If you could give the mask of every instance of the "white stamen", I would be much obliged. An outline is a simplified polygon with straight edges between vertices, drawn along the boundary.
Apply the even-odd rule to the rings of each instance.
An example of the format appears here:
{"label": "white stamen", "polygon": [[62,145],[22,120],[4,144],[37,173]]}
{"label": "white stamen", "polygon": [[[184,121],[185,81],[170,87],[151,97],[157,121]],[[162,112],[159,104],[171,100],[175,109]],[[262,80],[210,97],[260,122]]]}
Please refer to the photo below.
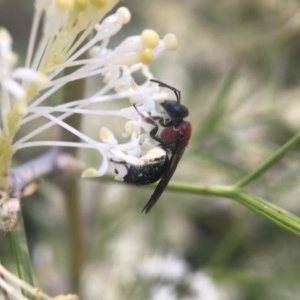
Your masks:
{"label": "white stamen", "polygon": [[[9,134],[9,129],[23,125],[42,117],[48,121],[44,124],[35,127],[31,124],[32,131],[14,140],[13,149],[18,150],[30,147],[46,146],[71,147],[94,149],[102,155],[103,159],[99,168],[89,169],[82,176],[103,176],[115,161],[121,162],[119,169],[125,168],[124,163],[135,165],[144,165],[151,157],[151,149],[156,146],[149,141],[149,132],[154,128],[144,118],[162,115],[156,111],[156,102],[163,99],[159,87],[148,82],[154,76],[145,65],[149,64],[166,50],[174,50],[178,44],[175,35],[166,35],[162,41],[155,31],[147,29],[139,35],[128,37],[115,48],[109,48],[110,40],[131,18],[130,11],[124,7],[117,9],[116,13],[103,17],[117,4],[118,0],[102,1],[89,1],[79,4],[71,0],[35,0],[36,9],[32,26],[25,66],[16,68],[17,56],[12,51],[12,39],[7,30],[0,28],[0,81],[1,95],[0,108],[1,114],[0,135]],[[100,142],[66,123],[65,119],[75,113],[87,115],[110,116],[109,122],[114,123],[114,118],[123,119],[125,124],[123,137],[128,139],[120,145],[113,132],[119,137],[122,133],[122,127],[112,131],[104,126],[100,131]],[[69,82],[88,78],[96,75],[101,77],[95,92],[88,97],[57,105],[50,106],[46,101]],[[81,142],[53,141],[30,141],[54,125],[59,126],[81,139]],[[117,101],[120,108],[112,110],[99,108],[101,102]],[[134,73],[140,73],[144,78],[144,83],[138,86],[133,79]],[[20,115],[12,125],[9,116],[12,109]],[[79,59],[83,53],[89,53],[91,57]],[[43,28],[40,40],[37,40],[39,28]],[[66,72],[75,66],[75,71]],[[13,132],[12,140],[16,132]]]}

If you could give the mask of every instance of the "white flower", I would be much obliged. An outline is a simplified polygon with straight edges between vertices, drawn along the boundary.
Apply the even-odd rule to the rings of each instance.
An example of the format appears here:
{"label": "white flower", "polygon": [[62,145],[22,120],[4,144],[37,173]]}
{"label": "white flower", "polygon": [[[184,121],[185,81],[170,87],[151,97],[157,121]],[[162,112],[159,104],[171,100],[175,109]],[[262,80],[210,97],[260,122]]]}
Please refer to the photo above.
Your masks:
{"label": "white flower", "polygon": [[217,300],[226,299],[230,298],[230,295],[229,295],[219,286],[217,284],[209,275],[204,272],[198,271],[190,276],[189,280],[190,286],[193,292],[197,295],[197,299],[206,299]]}
{"label": "white flower", "polygon": [[162,286],[157,286],[152,292],[152,296],[151,300],[173,300],[178,299],[176,292],[173,286],[169,285],[160,285]]}
{"label": "white flower", "polygon": [[189,268],[186,262],[182,259],[178,257],[173,254],[169,254],[166,256],[158,256],[150,258],[147,260],[143,261],[140,267],[140,272],[145,276],[154,278],[157,277],[161,279],[170,280],[174,281],[175,280],[179,280],[183,278],[188,275]]}
{"label": "white flower", "polygon": [[[83,173],[83,177],[92,176],[101,176],[111,169],[111,162],[126,162],[139,165],[144,163],[140,158],[156,145],[149,142],[149,132],[152,126],[144,122],[142,115],[160,115],[155,109],[155,101],[163,100],[164,94],[160,92],[157,86],[149,81],[153,76],[148,67],[152,61],[162,55],[165,50],[173,50],[177,48],[177,40],[175,36],[170,34],[161,39],[155,31],[147,29],[139,35],[128,37],[114,49],[109,47],[110,38],[118,32],[131,18],[129,10],[123,6],[114,13],[104,17],[118,2],[117,0],[93,0],[89,1],[69,0],[36,0],[35,11],[29,43],[25,66],[21,68],[15,68],[16,56],[11,50],[12,40],[6,29],[0,29],[0,75],[1,103],[0,142],[4,135],[9,137],[8,145],[14,140],[11,153],[28,147],[45,146],[58,146],[88,148],[98,151],[103,157],[101,165],[95,168],[88,169]],[[130,139],[126,142],[119,143],[112,130],[107,128],[101,128],[100,139],[96,140],[67,124],[64,119],[75,113],[77,114],[120,117],[124,119],[124,128],[123,137]],[[90,77],[100,74],[104,80],[97,91],[89,97],[54,106],[47,105],[47,99],[69,82]],[[79,137],[82,142],[48,141],[30,140],[55,125],[59,126]],[[20,126],[33,122],[38,118],[45,118],[48,122],[15,140],[15,134]],[[124,104],[124,108],[119,110],[101,110],[91,107],[97,103],[114,101],[128,99]],[[134,82],[133,75],[139,71],[145,79],[144,83],[139,86]],[[37,41],[38,29],[43,21],[43,30],[41,38]],[[66,75],[64,71],[68,68],[78,66],[76,70]],[[89,53],[90,57],[85,59],[79,59],[83,53]],[[133,102],[138,106],[139,113],[132,107]]]}
{"label": "white flower", "polygon": [[[152,288],[151,292],[152,296],[151,299],[155,300],[164,299],[184,299],[188,300],[199,299],[206,299],[217,300],[231,298],[225,292],[223,288],[216,283],[209,275],[204,272],[199,270],[194,272],[189,266],[187,262],[182,258],[171,253],[164,256],[156,256],[140,261],[137,268],[139,275],[146,279],[156,280],[156,284]],[[179,295],[176,286],[181,283],[185,285],[185,294]]]}

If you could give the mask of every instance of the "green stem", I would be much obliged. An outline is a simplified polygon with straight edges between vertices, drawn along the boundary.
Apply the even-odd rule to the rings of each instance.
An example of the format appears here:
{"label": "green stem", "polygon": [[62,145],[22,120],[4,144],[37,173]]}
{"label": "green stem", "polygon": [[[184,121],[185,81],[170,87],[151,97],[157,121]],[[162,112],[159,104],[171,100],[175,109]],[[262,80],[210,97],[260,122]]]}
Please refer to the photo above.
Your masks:
{"label": "green stem", "polygon": [[242,190],[237,190],[233,197],[234,199],[255,212],[263,216],[284,229],[291,232],[296,235],[300,236],[300,219],[296,216],[290,213],[275,205],[270,203],[265,200],[255,196]]}
{"label": "green stem", "polygon": [[[180,183],[171,182],[168,185],[167,189],[172,191],[181,192],[185,192],[191,194],[203,195],[212,196],[218,196],[230,199],[237,201],[246,207],[266,218],[284,229],[300,237],[300,218],[265,200],[261,198],[255,196],[235,186],[229,186],[215,185],[207,186],[194,184]],[[112,178],[107,176],[103,179],[107,179]],[[151,185],[148,187],[153,188],[153,186]]]}
{"label": "green stem", "polygon": [[[17,263],[17,267],[19,276],[19,278],[31,285],[34,286],[33,278],[32,273],[27,241],[24,224],[22,213],[21,211],[18,218],[18,226],[12,231],[10,233],[12,244],[14,251],[15,259]],[[27,292],[22,289],[22,294],[29,299],[35,300],[36,298]]]}
{"label": "green stem", "polygon": [[300,141],[300,132],[299,132],[292,138],[281,147],[273,154],[260,166],[255,170],[235,184],[235,187],[240,188],[244,187],[254,180],[267,170],[278,161],[290,150],[297,145]]}
{"label": "green stem", "polygon": [[[83,223],[81,209],[80,188],[77,177],[70,177],[61,181],[61,187],[65,199],[69,233],[69,250],[70,270],[71,288],[73,292],[80,294],[80,278],[82,273],[84,256],[84,242],[82,225]],[[70,82],[63,88],[63,103],[67,103],[76,99],[84,98],[85,90],[85,79]],[[80,130],[81,122],[81,114],[74,114],[67,119],[67,123],[77,130]],[[63,130],[61,133],[61,141],[79,142],[79,138],[68,131]],[[76,157],[77,148],[66,148],[65,151]],[[66,76],[71,73],[77,68],[70,68],[64,72]],[[86,53],[79,58],[82,59],[86,58]]]}
{"label": "green stem", "polygon": [[70,280],[72,292],[79,294],[80,292],[80,277],[82,272],[83,264],[83,253],[84,255],[83,241],[82,218],[80,204],[80,189],[78,184],[78,180],[74,178],[67,178],[61,181],[62,191],[64,195],[66,204],[67,218],[69,234],[69,264]]}
{"label": "green stem", "polygon": [[170,183],[167,188],[174,191],[192,193],[202,195],[219,196],[235,200],[255,212],[261,215],[286,230],[300,237],[300,218],[265,200],[255,196],[241,189],[237,188],[233,186],[205,186],[189,184]]}
{"label": "green stem", "polygon": [[172,191],[192,193],[193,194],[204,195],[215,196],[219,196],[227,198],[233,198],[233,196],[236,190],[235,187],[231,186],[221,185],[212,185],[208,186],[195,184],[191,184],[175,182],[170,182],[168,185],[167,189]]}

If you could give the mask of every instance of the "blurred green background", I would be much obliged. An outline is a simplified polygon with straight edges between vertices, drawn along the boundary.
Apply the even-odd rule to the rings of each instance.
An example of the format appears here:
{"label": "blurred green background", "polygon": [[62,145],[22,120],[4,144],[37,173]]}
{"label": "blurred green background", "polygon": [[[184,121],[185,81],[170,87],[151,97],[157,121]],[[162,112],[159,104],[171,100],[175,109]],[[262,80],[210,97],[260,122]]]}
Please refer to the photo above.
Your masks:
{"label": "blurred green background", "polygon": [[[270,0],[224,1],[209,0],[165,1],[126,0],[120,4],[130,9],[133,19],[113,39],[111,45],[116,45],[128,36],[138,34],[147,28],[154,29],[162,36],[170,32],[175,33],[180,43],[178,51],[166,53],[151,65],[151,69],[157,78],[181,90],[183,103],[190,108],[190,120],[193,126],[193,135],[189,146],[174,176],[173,180],[199,184],[233,184],[254,169],[285,142],[298,132],[300,125],[300,2],[291,0],[283,1]],[[141,214],[141,210],[151,195],[154,187],[135,187],[103,180],[78,180],[81,187],[81,211],[83,219],[84,261],[81,277],[81,294],[83,299],[236,299],[241,300],[264,299],[298,299],[300,291],[300,239],[231,200],[177,193],[166,191],[149,215]],[[73,250],[68,245],[69,230],[66,219],[66,207],[59,186],[60,178],[42,181],[39,191],[22,201],[32,261],[37,286],[52,294],[72,292],[69,277],[69,256]],[[300,216],[300,155],[298,146],[260,178],[247,187],[249,191]],[[14,40],[14,50],[24,59],[33,11],[33,1],[0,0],[0,24],[9,30]],[[9,240],[6,234],[0,233],[0,262],[11,268],[15,267]],[[188,281],[196,274],[201,274],[211,281],[202,287],[204,292],[197,294]],[[17,163],[27,160],[45,151],[39,148],[21,151],[16,156]],[[175,286],[174,298],[158,298],[156,291],[165,286]],[[176,279],[171,279],[158,270],[175,274],[179,261],[187,269]],[[100,160],[97,153],[80,153],[89,165]],[[83,119],[83,128],[96,137],[100,127],[89,127],[92,121]],[[177,258],[168,265],[155,264],[153,257],[166,261],[169,256]],[[145,264],[156,270],[158,274],[150,276],[144,268]],[[87,87],[94,89],[98,79],[93,77]],[[48,133],[53,138],[57,134],[56,130]],[[209,294],[211,284],[214,288],[214,294]],[[113,129],[113,124],[103,122]]]}

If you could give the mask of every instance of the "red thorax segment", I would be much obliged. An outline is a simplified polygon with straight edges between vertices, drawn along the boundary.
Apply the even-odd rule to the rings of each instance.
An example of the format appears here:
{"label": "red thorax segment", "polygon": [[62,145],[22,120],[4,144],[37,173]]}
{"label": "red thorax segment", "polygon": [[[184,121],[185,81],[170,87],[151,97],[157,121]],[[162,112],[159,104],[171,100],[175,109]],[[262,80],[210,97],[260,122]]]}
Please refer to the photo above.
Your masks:
{"label": "red thorax segment", "polygon": [[160,138],[163,143],[168,144],[173,144],[177,142],[179,137],[183,135],[184,143],[184,148],[188,145],[191,134],[191,126],[190,122],[186,121],[184,121],[176,128],[172,126],[165,128],[161,133]]}

